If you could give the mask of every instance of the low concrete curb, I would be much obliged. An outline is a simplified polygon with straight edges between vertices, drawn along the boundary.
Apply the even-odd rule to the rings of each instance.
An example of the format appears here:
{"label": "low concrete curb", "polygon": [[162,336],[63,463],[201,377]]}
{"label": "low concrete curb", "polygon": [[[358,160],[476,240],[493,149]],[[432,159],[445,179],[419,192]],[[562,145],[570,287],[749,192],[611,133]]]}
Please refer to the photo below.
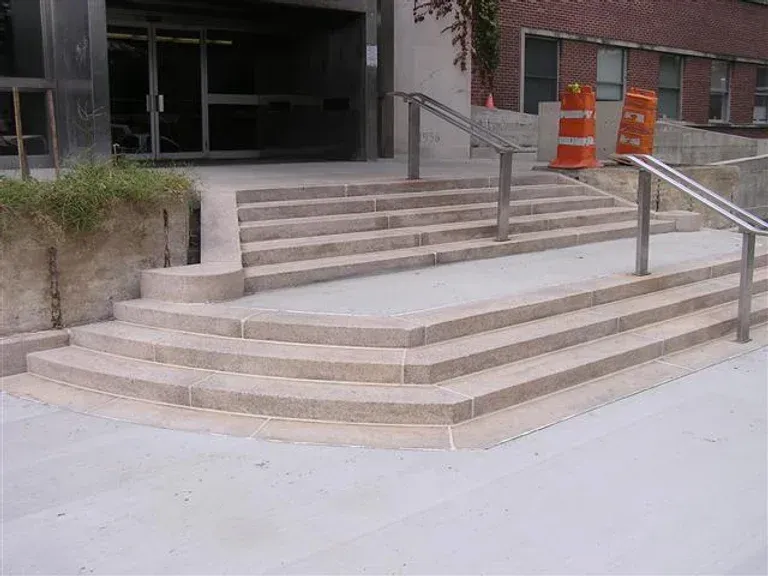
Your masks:
{"label": "low concrete curb", "polygon": [[27,371],[27,354],[33,352],[44,351],[69,345],[69,334],[67,330],[51,330],[49,331],[17,334],[9,337],[0,338],[0,377],[22,373]]}

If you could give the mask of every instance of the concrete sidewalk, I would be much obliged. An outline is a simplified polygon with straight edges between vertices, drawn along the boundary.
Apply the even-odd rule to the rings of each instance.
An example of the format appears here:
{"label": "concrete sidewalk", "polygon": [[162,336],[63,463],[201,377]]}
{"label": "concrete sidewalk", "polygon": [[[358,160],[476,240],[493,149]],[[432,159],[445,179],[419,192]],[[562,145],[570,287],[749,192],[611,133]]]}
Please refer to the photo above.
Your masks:
{"label": "concrete sidewalk", "polygon": [[768,475],[766,468],[766,349],[762,349],[484,452],[405,452],[290,445],[156,429],[91,417],[4,396],[2,420],[3,476],[3,574],[121,574],[308,573],[435,574],[505,573],[765,574],[768,569],[766,515]]}

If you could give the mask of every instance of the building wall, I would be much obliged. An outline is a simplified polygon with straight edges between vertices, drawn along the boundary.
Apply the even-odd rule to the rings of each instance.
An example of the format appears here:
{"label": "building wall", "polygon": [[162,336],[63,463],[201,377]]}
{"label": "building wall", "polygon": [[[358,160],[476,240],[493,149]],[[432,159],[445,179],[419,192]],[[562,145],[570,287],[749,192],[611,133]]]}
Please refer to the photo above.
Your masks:
{"label": "building wall", "polygon": [[[481,106],[491,89],[498,106],[521,111],[521,90],[523,35],[537,33],[569,35],[560,40],[559,88],[573,81],[592,84],[596,82],[596,54],[599,43],[626,42],[639,45],[627,48],[627,86],[655,89],[658,83],[660,49],[695,51],[707,57],[686,56],[684,60],[682,109],[684,120],[696,123],[707,123],[711,57],[755,59],[768,62],[768,5],[739,0],[582,0],[578,2],[557,0],[506,0],[500,3],[500,17],[502,32],[500,66],[493,86],[485,86],[476,75],[472,80],[472,102]],[[731,123],[748,123],[752,121],[755,63],[741,63],[733,69],[731,96]]]}

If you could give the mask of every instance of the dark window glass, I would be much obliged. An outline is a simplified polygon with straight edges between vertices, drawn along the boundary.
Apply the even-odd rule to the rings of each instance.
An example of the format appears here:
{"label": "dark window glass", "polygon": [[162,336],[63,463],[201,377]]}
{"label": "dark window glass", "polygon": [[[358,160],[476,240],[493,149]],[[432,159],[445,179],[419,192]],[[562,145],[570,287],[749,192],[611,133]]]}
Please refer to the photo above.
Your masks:
{"label": "dark window glass", "polygon": [[[45,98],[44,93],[34,92],[21,92],[21,101],[22,131],[25,150],[28,155],[43,155],[48,154],[48,137]],[[16,156],[18,152],[13,100],[12,93],[2,92],[0,96],[0,156]]]}
{"label": "dark window glass", "polygon": [[15,77],[36,77],[41,78],[45,76],[44,68],[41,17],[39,0],[0,0],[0,76]]}
{"label": "dark window glass", "polygon": [[526,38],[525,47],[524,113],[537,114],[539,102],[548,101],[557,101],[558,59],[558,42],[554,40],[535,38]]}

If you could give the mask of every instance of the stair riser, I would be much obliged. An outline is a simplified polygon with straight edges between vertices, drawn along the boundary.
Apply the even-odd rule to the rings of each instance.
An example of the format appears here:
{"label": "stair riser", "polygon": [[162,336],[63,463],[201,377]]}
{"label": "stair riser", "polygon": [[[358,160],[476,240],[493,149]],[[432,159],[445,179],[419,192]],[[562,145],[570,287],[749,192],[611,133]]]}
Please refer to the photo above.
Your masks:
{"label": "stair riser", "polygon": [[[616,231],[615,230],[584,234],[575,233],[547,238],[489,244],[473,248],[404,257],[393,261],[374,261],[264,275],[245,276],[245,289],[249,293],[303,285],[312,283],[364,275],[379,272],[409,269],[470,260],[484,259],[572,246],[588,243],[635,236],[635,231],[632,227]],[[653,223],[651,233],[669,232],[674,230],[674,222]]]}
{"label": "stair riser", "polygon": [[95,370],[86,370],[62,363],[52,362],[44,356],[28,355],[28,371],[33,374],[74,385],[107,393],[145,400],[183,406],[189,405],[189,386],[180,384],[152,382],[145,381],[139,378],[128,378],[111,374],[107,376]]}
{"label": "stair riser", "polygon": [[616,319],[607,319],[565,331],[509,345],[503,345],[434,364],[419,365],[409,364],[407,358],[404,373],[404,381],[408,384],[433,384],[532,357],[618,333],[618,324]]}
{"label": "stair riser", "polygon": [[[517,242],[508,242],[451,251],[440,252],[437,256],[437,263],[441,264],[491,258],[569,247],[588,243],[599,242],[635,236],[637,231],[633,228],[624,228],[616,230],[605,230],[589,232],[578,232],[540,239],[533,239]],[[651,225],[651,233],[664,233],[674,231],[675,227],[674,222],[659,222]]]}
{"label": "stair riser", "polygon": [[[239,231],[242,243],[281,239],[298,238],[370,231],[391,228],[411,227],[495,219],[497,214],[496,205],[492,203],[463,209],[447,208],[442,211],[409,213],[377,216],[376,214],[361,214],[357,217],[337,221],[281,222],[255,227],[244,227]],[[527,216],[533,214],[548,214],[574,210],[612,207],[614,203],[612,198],[595,196],[590,198],[577,201],[566,199],[543,202],[512,202],[510,208],[510,217]]]}
{"label": "stair riser", "polygon": [[[367,198],[363,197],[341,199],[318,203],[301,203],[265,206],[253,205],[238,207],[238,215],[241,222],[310,217],[315,216],[404,210],[448,206],[454,206],[497,202],[498,192],[491,189],[451,193],[427,193],[423,195]],[[511,202],[548,198],[587,195],[591,192],[580,185],[551,187],[545,186],[514,188],[511,192]]]}
{"label": "stair riser", "polygon": [[245,291],[251,293],[304,285],[319,282],[391,271],[430,267],[435,265],[435,254],[426,254],[399,258],[383,262],[366,262],[347,265],[334,266],[320,269],[302,270],[261,276],[245,277]]}
{"label": "stair riser", "polygon": [[240,229],[240,239],[242,243],[297,238],[331,235],[345,233],[363,232],[386,229],[388,225],[388,216],[361,215],[357,218],[341,221],[315,221],[296,223],[287,222],[256,227],[244,227]]}
{"label": "stair riser", "polygon": [[306,246],[294,246],[244,252],[242,256],[244,266],[256,266],[342,256],[418,247],[421,243],[419,234],[404,234],[400,236],[366,239],[333,242]]}
{"label": "stair riser", "polygon": [[402,367],[400,363],[344,362],[322,359],[322,352],[318,350],[318,358],[284,358],[246,355],[236,347],[233,351],[199,349],[176,346],[168,342],[157,342],[149,345],[152,349],[151,356],[141,348],[134,346],[135,342],[127,338],[113,336],[88,334],[80,331],[74,331],[72,338],[73,345],[100,352],[177,366],[242,374],[314,380],[341,381],[370,383],[397,384],[402,383]]}
{"label": "stair riser", "polygon": [[192,406],[202,408],[276,417],[331,421],[391,424],[447,425],[463,421],[471,417],[471,400],[450,405],[374,403],[336,401],[304,400],[297,398],[261,395],[199,387],[195,387],[191,389]]}
{"label": "stair riser", "polygon": [[[422,246],[440,244],[492,237],[496,232],[496,225],[465,226],[459,229],[413,234],[403,234],[402,236],[354,240],[344,240],[307,246],[287,246],[283,248],[268,248],[243,252],[243,262],[245,266],[255,266],[377,252]],[[571,227],[587,226],[631,220],[635,218],[635,213],[614,213],[585,216],[576,216],[568,218],[543,218],[521,223],[512,223],[511,228],[512,234],[534,232]]]}

